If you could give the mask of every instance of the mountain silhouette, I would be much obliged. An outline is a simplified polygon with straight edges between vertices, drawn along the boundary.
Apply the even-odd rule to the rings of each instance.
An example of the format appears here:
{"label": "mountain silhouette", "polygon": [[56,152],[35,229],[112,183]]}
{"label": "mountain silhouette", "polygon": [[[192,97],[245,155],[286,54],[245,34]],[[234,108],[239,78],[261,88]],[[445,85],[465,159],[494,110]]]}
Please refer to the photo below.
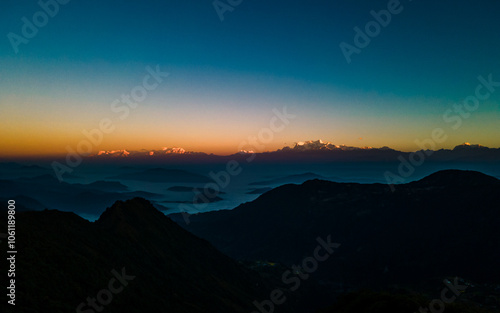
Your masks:
{"label": "mountain silhouette", "polygon": [[[264,299],[269,296],[268,290],[273,287],[256,273],[244,267],[218,251],[206,241],[198,238],[183,229],[143,199],[137,198],[127,201],[119,201],[107,209],[96,222],[89,222],[72,213],[51,210],[16,213],[17,225],[16,233],[19,246],[17,264],[17,302],[14,312],[74,312],[79,305],[82,312],[96,312],[87,305],[87,297],[96,297],[101,290],[108,288],[109,280],[120,275],[130,278],[120,293],[114,295],[111,303],[104,305],[105,312],[250,312],[255,309],[252,302],[257,299]],[[291,312],[295,311],[291,302],[282,306]],[[6,216],[2,215],[0,219],[1,225],[7,225]],[[7,268],[6,259],[0,261],[2,268]],[[115,281],[115,289],[120,284]]]}
{"label": "mountain silhouette", "polygon": [[[319,140],[310,140],[303,142],[297,142],[292,147],[286,146],[271,152],[256,152],[255,155],[258,160],[287,162],[296,161],[333,161],[385,161],[389,162],[401,156],[408,158],[412,152],[403,152],[384,146],[379,148],[371,147],[359,147],[333,144]],[[241,151],[228,156],[215,155],[202,152],[189,152],[179,153],[174,151],[183,152],[183,148],[173,148],[172,153],[165,153],[165,150],[149,150],[135,151],[118,150],[111,153],[89,156],[89,158],[103,161],[109,159],[115,162],[131,159],[163,162],[164,161],[189,161],[204,162],[236,160],[245,160],[251,152]],[[465,143],[456,146],[452,149],[441,149],[429,148],[424,145],[420,147],[418,151],[426,151],[427,159],[433,161],[500,161],[500,148],[491,148],[476,144]]]}
{"label": "mountain silhouette", "polygon": [[321,265],[316,274],[324,281],[348,290],[354,288],[390,286],[394,284],[407,284],[416,288],[432,288],[432,283],[448,276],[460,276],[480,284],[499,283],[500,273],[495,270],[500,256],[500,180],[474,171],[447,170],[435,173],[416,182],[400,185],[392,193],[388,185],[378,184],[338,183],[313,179],[300,185],[288,184],[267,192],[255,200],[241,205],[233,210],[202,213],[189,216],[189,224],[185,224],[185,216],[171,215],[180,225],[197,235],[208,240],[226,254],[240,260],[267,260],[281,262],[287,265],[297,264],[314,249],[315,238],[329,236],[342,245],[330,260]]}
{"label": "mountain silhouette", "polygon": [[422,187],[424,186],[435,187],[439,186],[442,187],[449,186],[447,187],[470,186],[478,186],[485,185],[483,186],[497,185],[500,181],[496,178],[476,171],[450,170],[443,170],[432,174],[418,181],[410,183],[410,186],[418,186]]}

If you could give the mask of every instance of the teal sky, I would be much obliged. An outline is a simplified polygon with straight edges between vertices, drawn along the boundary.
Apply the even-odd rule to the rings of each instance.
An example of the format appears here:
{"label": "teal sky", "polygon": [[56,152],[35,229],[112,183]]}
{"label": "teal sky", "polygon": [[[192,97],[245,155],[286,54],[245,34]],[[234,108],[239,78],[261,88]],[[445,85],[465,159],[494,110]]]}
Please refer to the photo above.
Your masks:
{"label": "teal sky", "polygon": [[[220,19],[212,1],[69,1],[66,5],[58,4],[60,10],[31,38],[14,48],[11,43],[12,33],[22,37],[23,16],[30,21],[42,9],[36,1],[5,0],[0,5],[0,29],[3,35],[0,45],[0,126],[3,155],[63,154],[67,145],[76,146],[82,139],[82,131],[95,128],[103,118],[111,118],[116,130],[106,135],[96,150],[156,148],[178,146],[191,150],[225,154],[237,151],[239,143],[268,126],[274,110],[287,106],[287,111],[298,116],[281,132],[276,134],[265,149],[271,150],[300,141],[315,139],[356,146],[388,146],[407,151],[417,149],[414,140],[428,137],[435,127],[443,128],[450,138],[439,147],[449,148],[464,142],[500,147],[499,122],[500,87],[486,98],[456,130],[442,119],[445,112],[475,92],[479,75],[500,82],[500,40],[498,36],[500,4],[495,1],[400,1],[398,14],[391,14],[391,21],[348,63],[339,46],[343,42],[354,46],[355,27],[362,28],[375,18],[369,12],[384,10],[395,1],[278,1],[244,0]],[[110,108],[110,104],[142,82],[148,66],[170,73],[123,121]]]}

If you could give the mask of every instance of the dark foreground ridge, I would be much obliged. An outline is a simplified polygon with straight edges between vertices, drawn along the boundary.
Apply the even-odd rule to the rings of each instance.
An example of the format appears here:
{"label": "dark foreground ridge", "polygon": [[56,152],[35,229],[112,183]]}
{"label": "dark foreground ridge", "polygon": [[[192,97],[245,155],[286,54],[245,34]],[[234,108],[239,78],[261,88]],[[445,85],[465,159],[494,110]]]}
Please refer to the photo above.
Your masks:
{"label": "dark foreground ridge", "polygon": [[[500,253],[500,181],[478,172],[462,171],[441,171],[415,182],[398,186],[393,193],[387,185],[373,184],[336,183],[313,179],[300,185],[285,185],[267,192],[254,201],[242,205],[231,211],[220,211],[191,216],[188,229],[208,241],[191,234],[152,206],[150,202],[141,198],[117,202],[105,210],[97,221],[92,223],[72,213],[50,210],[16,213],[16,239],[18,246],[16,265],[16,307],[0,304],[0,312],[186,312],[259,312],[254,303],[260,305],[260,312],[316,312],[320,308],[335,305],[320,312],[337,313],[379,312],[413,313],[420,307],[426,308],[432,299],[440,297],[444,278],[467,287],[456,302],[446,306],[446,313],[478,313],[499,311],[500,275],[496,270]],[[321,258],[325,257],[330,241],[341,244],[309,274],[293,265],[304,265],[303,260],[315,255],[319,237],[323,239]],[[269,305],[273,290],[279,288],[283,293],[272,309]],[[184,216],[172,216],[185,227]],[[0,268],[8,268],[6,258],[1,258]],[[6,216],[0,215],[0,225],[7,225]],[[233,258],[220,253],[212,244]]]}
{"label": "dark foreground ridge", "polygon": [[311,254],[316,238],[331,235],[332,240],[342,244],[332,257],[321,265],[314,274],[326,285],[345,291],[363,288],[382,289],[397,286],[404,286],[431,294],[434,289],[439,288],[444,277],[461,277],[476,284],[476,293],[480,286],[494,286],[492,290],[500,291],[500,272],[496,270],[500,254],[500,180],[481,173],[470,171],[447,170],[435,173],[419,181],[397,186],[393,193],[387,185],[377,184],[337,183],[319,180],[308,181],[300,185],[285,185],[265,193],[254,201],[240,205],[234,210],[203,213],[189,216],[190,224],[186,225],[184,217],[180,215],[172,216],[179,224],[199,236],[208,240],[226,254],[240,260],[267,260],[288,265],[300,264],[303,259]]}
{"label": "dark foreground ridge", "polygon": [[[184,230],[156,209],[147,200],[136,198],[125,202],[119,201],[105,211],[97,222],[91,223],[72,213],[49,210],[16,214],[18,244],[16,306],[7,308],[13,312],[101,312],[150,312],[251,312],[254,300],[267,297],[268,284],[257,273],[247,269],[218,251],[206,241],[198,238]],[[94,309],[88,297],[98,299]],[[8,268],[4,257],[0,268]],[[5,215],[2,215],[0,223],[6,225]],[[291,304],[283,306],[295,313]],[[7,307],[7,299],[0,307]],[[111,303],[106,295],[112,294]]]}

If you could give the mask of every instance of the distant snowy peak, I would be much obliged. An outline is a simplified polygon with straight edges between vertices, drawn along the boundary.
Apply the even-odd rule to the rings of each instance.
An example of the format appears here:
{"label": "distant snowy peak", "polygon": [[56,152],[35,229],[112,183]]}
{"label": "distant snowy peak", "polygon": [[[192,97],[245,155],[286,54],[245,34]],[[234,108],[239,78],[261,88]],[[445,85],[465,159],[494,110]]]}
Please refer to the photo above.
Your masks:
{"label": "distant snowy peak", "polygon": [[297,142],[292,149],[299,150],[327,150],[338,149],[341,147],[328,142],[324,142],[321,140],[315,140],[317,141],[309,140],[311,141],[301,142]]}
{"label": "distant snowy peak", "polygon": [[489,149],[489,148],[479,144],[471,144],[467,142],[464,143],[460,145],[455,146],[453,150],[464,150],[481,149]]}
{"label": "distant snowy peak", "polygon": [[154,150],[145,150],[145,149],[138,151],[116,150],[105,151],[105,150],[100,151],[94,156],[122,157],[148,156],[152,157],[154,156],[177,155],[187,155],[200,154],[204,155],[205,153],[189,151],[179,147],[163,147],[162,149]]}
{"label": "distant snowy peak", "polygon": [[184,154],[189,153],[189,152],[182,148],[178,147],[174,147],[170,148],[166,147],[163,147],[161,151],[151,151],[149,152],[153,152],[161,154]]}
{"label": "distant snowy peak", "polygon": [[256,153],[252,150],[247,150],[249,151],[245,150],[241,150],[237,153],[240,154],[253,154]]}
{"label": "distant snowy peak", "polygon": [[[328,142],[324,142],[321,140],[311,140],[303,142],[296,142],[294,146],[292,147],[287,146],[277,151],[324,151],[339,150],[344,151],[361,150],[365,150],[376,149],[371,147],[355,147],[343,145],[336,145],[332,143]],[[378,150],[393,150],[390,148],[385,146]]]}
{"label": "distant snowy peak", "polygon": [[[273,152],[275,153],[302,152],[318,152],[341,151],[351,151],[356,154],[362,154],[365,150],[369,156],[374,154],[388,155],[392,152],[401,152],[385,146],[379,148],[367,147],[358,147],[343,145],[337,145],[330,142],[325,142],[321,140],[297,141],[292,147],[286,146]],[[94,155],[96,157],[126,157],[131,158],[136,157],[147,158],[183,156],[209,156],[207,153],[188,151],[180,147],[164,147],[157,150],[148,150],[144,149],[139,151],[125,150],[103,150]],[[479,153],[500,153],[500,149],[491,149],[479,144],[471,144],[467,142],[453,148],[452,150],[442,149],[440,151],[449,152],[453,151],[461,155],[465,154],[467,155],[471,153],[475,155]],[[252,150],[241,150],[234,155],[254,154],[256,152]],[[330,156],[330,153],[325,154]]]}
{"label": "distant snowy peak", "polygon": [[106,156],[121,157],[125,157],[131,154],[126,150],[112,150],[108,151],[102,150],[97,153],[97,156]]}

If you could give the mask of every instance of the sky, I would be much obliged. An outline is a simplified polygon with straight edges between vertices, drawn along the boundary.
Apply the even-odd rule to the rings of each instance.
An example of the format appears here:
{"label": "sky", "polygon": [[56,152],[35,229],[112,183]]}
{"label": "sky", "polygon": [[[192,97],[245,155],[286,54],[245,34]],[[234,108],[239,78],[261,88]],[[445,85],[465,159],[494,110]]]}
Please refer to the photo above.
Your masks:
{"label": "sky", "polygon": [[[448,139],[438,144],[438,148],[451,148],[465,142],[500,148],[500,55],[499,20],[500,2],[491,0],[463,1],[400,0],[381,1],[315,0],[288,1],[238,0],[133,1],[3,0],[0,5],[0,157],[57,155],[67,153],[68,146],[74,149],[86,138],[84,134],[104,129],[92,145],[92,151],[124,149],[131,150],[182,147],[187,150],[219,154],[230,154],[238,151],[242,143],[265,133],[270,138],[260,142],[264,150],[272,150],[301,141],[322,139],[339,145],[389,147],[404,151],[417,151],[416,141],[431,137],[434,129],[442,128]],[[267,131],[277,111],[285,110],[295,117],[270,135]],[[127,104],[122,97],[133,94],[140,100]],[[156,71],[156,80],[150,73]]]}

